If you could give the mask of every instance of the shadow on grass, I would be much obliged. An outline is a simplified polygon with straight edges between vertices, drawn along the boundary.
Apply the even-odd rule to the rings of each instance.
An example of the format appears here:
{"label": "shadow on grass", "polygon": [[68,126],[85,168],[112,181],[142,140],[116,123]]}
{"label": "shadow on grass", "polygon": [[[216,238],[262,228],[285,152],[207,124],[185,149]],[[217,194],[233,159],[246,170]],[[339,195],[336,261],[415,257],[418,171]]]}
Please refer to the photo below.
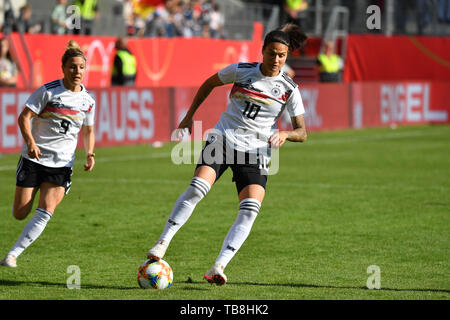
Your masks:
{"label": "shadow on grass", "polygon": [[[68,288],[66,283],[60,283],[44,281],[28,281],[6,280],[0,280],[0,286],[20,286],[25,285],[23,286],[40,287],[49,287],[66,289]],[[99,285],[87,284],[81,283],[81,289],[104,289],[127,290],[142,290],[136,283],[136,287],[119,286]],[[194,286],[185,286],[180,289],[187,290],[208,290],[205,288],[201,288]],[[180,282],[180,284],[199,284],[203,285],[207,283],[203,282],[183,281],[185,282]]]}
{"label": "shadow on grass", "polygon": [[[19,286],[23,285],[32,286],[40,286],[47,287],[62,288],[66,289],[68,288],[66,283],[60,283],[44,281],[28,281],[4,280],[0,280],[0,286]],[[140,289],[137,283],[135,287],[119,286],[98,285],[86,284],[81,283],[81,289],[106,289],[129,290],[135,290]]]}
{"label": "shadow on grass", "polygon": [[[298,288],[310,288],[333,289],[348,289],[371,290],[364,286],[358,287],[360,286],[337,286],[323,285],[301,284],[276,284],[262,283],[240,282],[227,282],[228,284],[239,285],[265,286],[297,287]],[[393,288],[385,288],[381,287],[380,289],[376,289],[376,291],[390,291],[407,292],[411,291],[412,292],[431,292],[450,293],[450,290],[442,289],[429,289],[425,288],[425,289],[414,288],[410,289],[406,288],[405,289]]]}
{"label": "shadow on grass", "polygon": [[[228,285],[245,286],[252,286],[275,287],[302,288],[307,288],[330,289],[348,289],[371,290],[364,286],[336,286],[324,285],[304,284],[282,283],[278,284],[268,283],[244,282],[232,282],[228,281],[227,283]],[[378,291],[387,291],[410,292],[429,292],[446,293],[450,293],[450,290],[444,289],[440,289],[414,288],[410,289],[406,288],[405,289],[395,288],[382,288],[375,290]],[[183,283],[191,283],[198,284],[204,282],[194,281],[187,281]]]}
{"label": "shadow on grass", "polygon": [[[247,282],[227,282],[228,285],[239,286],[252,286],[275,287],[302,288],[333,289],[347,289],[370,290],[366,287],[362,286],[335,286],[325,285],[303,284],[292,284],[288,283],[282,284]],[[44,281],[22,281],[0,280],[0,286],[18,286],[22,285],[33,286],[39,286],[61,288],[67,288],[67,283],[59,283]],[[449,294],[450,290],[444,289],[411,288],[411,289],[406,288],[402,289],[398,288],[382,288],[375,290],[378,291],[410,292],[428,292],[445,293]],[[141,290],[137,285],[133,287],[84,284],[82,283],[80,288],[87,289],[105,289],[128,290]],[[201,281],[194,281],[190,279],[189,280],[180,282],[178,283],[186,285],[180,289],[187,290],[207,290],[194,286],[185,286],[190,284],[195,285],[199,284],[204,285],[208,283]]]}

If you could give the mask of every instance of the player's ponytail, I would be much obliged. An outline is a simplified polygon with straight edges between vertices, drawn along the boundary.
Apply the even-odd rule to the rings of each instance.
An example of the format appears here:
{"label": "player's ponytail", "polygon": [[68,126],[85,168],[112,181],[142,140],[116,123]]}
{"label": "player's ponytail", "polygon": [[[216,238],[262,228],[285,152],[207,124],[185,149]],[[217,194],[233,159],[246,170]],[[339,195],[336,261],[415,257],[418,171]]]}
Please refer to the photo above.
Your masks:
{"label": "player's ponytail", "polygon": [[302,31],[300,27],[292,23],[288,23],[280,27],[279,28],[268,33],[265,38],[264,41],[263,49],[270,43],[274,42],[278,42],[283,44],[289,47],[289,51],[294,51],[298,49],[303,49],[306,43],[307,39],[306,34]]}
{"label": "player's ponytail", "polygon": [[77,42],[71,39],[68,43],[67,47],[65,48],[65,52],[62,58],[62,65],[64,66],[67,61],[71,58],[76,57],[82,57],[85,61],[87,60],[81,48]]}

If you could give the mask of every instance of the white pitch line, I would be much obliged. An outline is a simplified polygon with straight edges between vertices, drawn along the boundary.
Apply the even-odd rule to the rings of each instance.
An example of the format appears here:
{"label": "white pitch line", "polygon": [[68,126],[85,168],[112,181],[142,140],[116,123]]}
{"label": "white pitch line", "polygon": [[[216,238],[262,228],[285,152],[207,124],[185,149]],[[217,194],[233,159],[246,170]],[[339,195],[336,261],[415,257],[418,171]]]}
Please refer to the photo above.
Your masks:
{"label": "white pitch line", "polygon": [[0,171],[5,171],[16,170],[17,168],[17,166],[0,166]]}

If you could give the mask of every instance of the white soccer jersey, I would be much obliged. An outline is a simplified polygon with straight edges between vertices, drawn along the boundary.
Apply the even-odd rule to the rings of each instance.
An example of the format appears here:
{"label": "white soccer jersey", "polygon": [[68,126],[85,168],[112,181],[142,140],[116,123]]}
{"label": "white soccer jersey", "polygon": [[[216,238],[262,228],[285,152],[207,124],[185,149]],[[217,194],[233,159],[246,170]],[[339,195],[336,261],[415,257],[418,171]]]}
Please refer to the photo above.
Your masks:
{"label": "white soccer jersey", "polygon": [[223,134],[228,142],[235,150],[252,153],[260,153],[261,149],[266,150],[268,146],[268,140],[275,130],[277,121],[285,107],[292,118],[305,112],[298,86],[283,72],[274,77],[265,77],[260,70],[261,63],[238,63],[232,64],[218,72],[218,76],[224,84],[233,83],[226,111],[222,113],[220,119],[215,128]]}
{"label": "white soccer jersey", "polygon": [[95,102],[83,85],[81,92],[73,92],[65,88],[62,78],[48,83],[42,86],[34,92],[28,99],[25,105],[39,116],[32,119],[32,134],[42,154],[39,161],[28,157],[26,144],[23,145],[21,154],[25,158],[45,166],[52,167],[72,167],[75,157],[75,150],[77,145],[78,135],[83,125],[90,126],[94,125],[95,106]]}

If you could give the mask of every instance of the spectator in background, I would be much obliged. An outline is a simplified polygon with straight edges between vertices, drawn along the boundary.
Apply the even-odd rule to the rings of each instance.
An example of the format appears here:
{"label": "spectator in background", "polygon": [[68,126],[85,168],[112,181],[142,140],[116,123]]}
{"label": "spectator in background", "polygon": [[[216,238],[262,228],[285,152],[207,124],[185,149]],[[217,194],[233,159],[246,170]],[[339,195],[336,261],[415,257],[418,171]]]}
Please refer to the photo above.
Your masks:
{"label": "spectator in background", "polygon": [[212,3],[212,10],[210,13],[210,21],[209,26],[210,34],[212,38],[223,38],[224,18],[222,14],[219,9],[219,7],[216,3]]}
{"label": "spectator in background", "polygon": [[321,82],[340,82],[340,71],[343,67],[343,63],[341,58],[334,52],[334,41],[327,41],[325,45],[324,52],[318,55],[317,63],[319,66],[319,74]]}
{"label": "spectator in background", "polygon": [[189,38],[193,36],[194,34],[194,15],[192,1],[189,0],[184,3],[183,16],[184,23],[183,26],[183,36]]}
{"label": "spectator in background", "polygon": [[304,29],[304,27],[302,21],[302,20],[307,17],[305,16],[307,8],[308,8],[308,4],[306,0],[284,0],[283,3],[283,11],[284,17],[283,19],[285,23],[292,23],[297,25]]}
{"label": "spectator in background", "polygon": [[200,0],[201,15],[200,16],[199,22],[201,25],[201,36],[205,38],[207,38],[211,37],[210,26],[212,7],[212,6],[209,0],[204,1]]}
{"label": "spectator in background", "polygon": [[395,9],[395,18],[396,32],[402,34],[408,33],[406,28],[410,19],[413,18],[416,23],[417,29],[417,34],[423,34],[425,27],[430,23],[431,19],[430,8],[428,3],[426,0],[404,1],[394,1]]}
{"label": "spectator in background", "polygon": [[166,19],[166,37],[177,37],[183,35],[183,26],[184,22],[183,9],[183,4],[178,0],[166,0],[166,8],[168,15]]}
{"label": "spectator in background", "polygon": [[203,10],[202,5],[200,0],[191,0],[192,5],[193,17],[193,32],[194,36],[202,36],[202,28]]}
{"label": "spectator in background", "polygon": [[415,9],[412,2],[408,1],[395,1],[394,3],[395,21],[395,25],[396,33],[402,34],[406,33],[406,25],[408,21],[408,12]]}
{"label": "spectator in background", "polygon": [[119,37],[116,42],[116,54],[114,60],[114,64],[112,74],[112,79],[111,84],[117,86],[134,86],[135,84],[137,70],[136,59],[127,47],[127,41],[124,37]]}
{"label": "spectator in background", "polygon": [[66,4],[67,0],[57,0],[57,4],[53,10],[51,14],[51,32],[54,34],[65,34],[66,32]]}
{"label": "spectator in background", "polygon": [[16,28],[15,23],[15,19],[19,16],[20,8],[26,5],[27,1],[25,0],[16,0],[12,1],[0,1],[0,6],[2,6],[2,10],[0,12],[2,15],[3,21],[1,30],[3,34],[8,34],[12,32]]}
{"label": "spectator in background", "polygon": [[78,6],[80,10],[81,20],[81,30],[78,29],[74,29],[74,34],[80,34],[91,35],[93,30],[94,24],[94,20],[98,18],[98,7],[97,0],[75,0],[74,5]]}
{"label": "spectator in background", "polygon": [[[124,0],[124,11],[127,7],[128,13],[123,12],[127,26],[127,34],[130,35],[156,37],[176,37],[180,36],[187,37],[208,37],[223,38],[224,18],[215,2],[211,0],[167,0],[155,6],[155,10],[146,16],[136,12],[136,8],[130,4],[131,0]],[[144,26],[137,26],[140,19]]]}
{"label": "spectator in background", "polygon": [[146,22],[139,14],[135,13],[133,13],[133,19],[134,35],[140,37],[144,36],[147,31],[146,28]]}
{"label": "spectator in background", "polygon": [[41,30],[41,26],[38,24],[33,24],[32,21],[32,16],[31,5],[27,4],[20,8],[19,16],[16,22],[15,27],[13,30],[18,32],[29,33],[37,33]]}
{"label": "spectator in background", "polygon": [[158,6],[155,11],[147,18],[146,22],[145,31],[145,35],[151,37],[167,37],[167,24],[169,17],[169,12],[165,6]]}
{"label": "spectator in background", "polygon": [[125,23],[127,36],[134,36],[137,34],[137,30],[135,26],[135,15],[133,7],[131,0],[124,0],[123,3],[123,16]]}
{"label": "spectator in background", "polygon": [[441,22],[448,23],[450,22],[450,0],[439,0],[439,4],[438,17]]}
{"label": "spectator in background", "polygon": [[424,29],[431,21],[430,7],[429,6],[428,0],[416,0],[416,8],[417,26],[417,30],[418,34],[422,35],[424,31]]}
{"label": "spectator in background", "polygon": [[16,86],[18,71],[17,66],[10,52],[9,43],[7,39],[3,37],[0,40],[0,86],[5,87],[14,87]]}

